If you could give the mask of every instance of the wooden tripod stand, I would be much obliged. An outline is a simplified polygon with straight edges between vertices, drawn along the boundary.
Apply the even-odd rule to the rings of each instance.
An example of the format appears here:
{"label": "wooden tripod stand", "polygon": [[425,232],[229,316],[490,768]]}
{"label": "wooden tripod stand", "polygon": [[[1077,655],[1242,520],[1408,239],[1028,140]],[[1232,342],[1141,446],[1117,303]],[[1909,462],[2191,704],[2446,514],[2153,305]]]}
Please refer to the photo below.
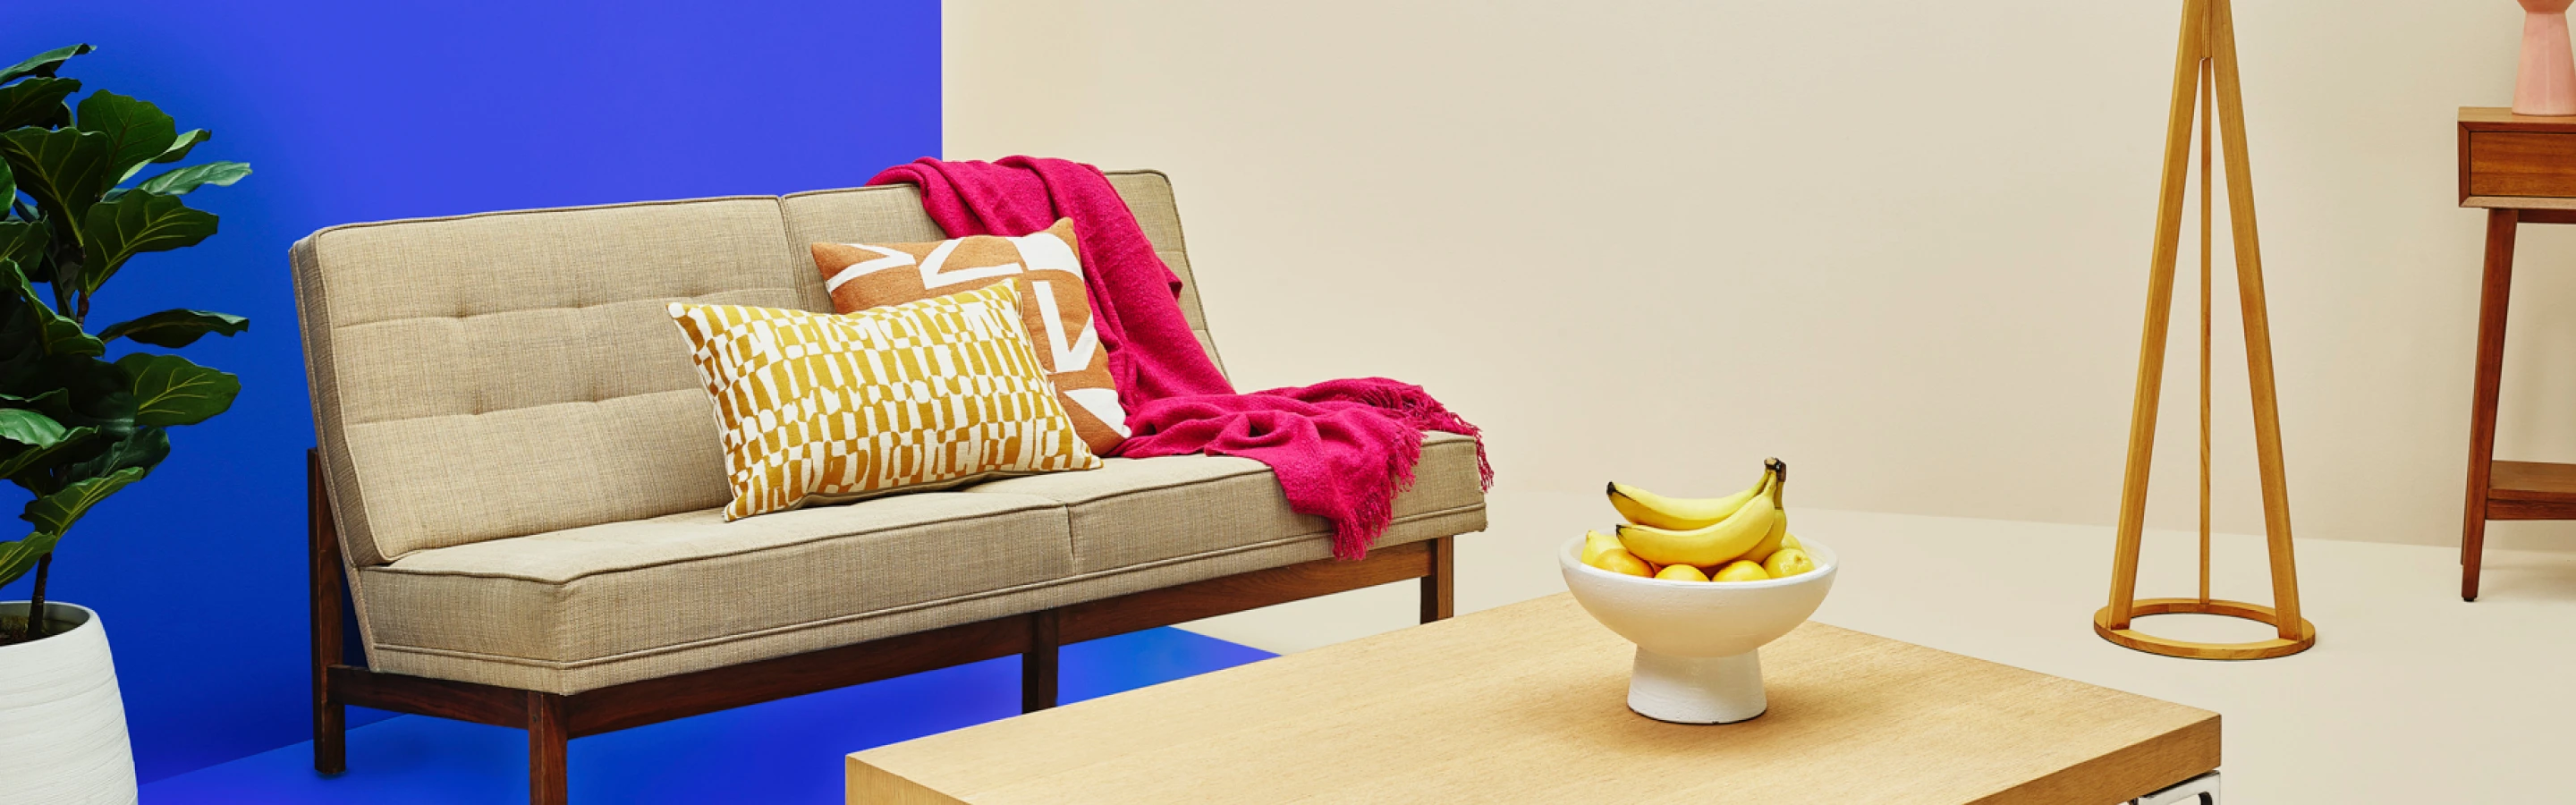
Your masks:
{"label": "wooden tripod stand", "polygon": [[[2314,645],[2315,629],[2300,614],[2272,361],[2230,0],[2185,0],[2174,80],[2145,326],[2133,411],[2109,605],[2094,615],[2095,632],[2115,644],[2150,653],[2201,659],[2260,659],[2294,654]],[[2243,323],[2274,603],[2271,607],[2210,597],[2210,331],[2212,261],[2211,136],[2213,119],[2224,154],[2232,238]],[[2199,123],[2201,240],[2200,483],[2200,586],[2197,598],[2135,599],[2135,594],[2183,211],[2195,123]],[[2134,617],[2160,614],[2213,614],[2254,620],[2277,627],[2278,638],[2235,644],[2198,643],[2148,635],[2131,628]]]}

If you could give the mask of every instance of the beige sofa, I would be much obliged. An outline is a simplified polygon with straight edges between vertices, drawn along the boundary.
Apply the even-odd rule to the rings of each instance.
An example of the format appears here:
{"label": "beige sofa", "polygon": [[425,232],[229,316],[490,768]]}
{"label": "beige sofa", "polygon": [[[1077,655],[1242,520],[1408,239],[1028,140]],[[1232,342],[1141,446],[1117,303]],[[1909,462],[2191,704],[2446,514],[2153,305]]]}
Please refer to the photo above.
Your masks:
{"label": "beige sofa", "polygon": [[[722,522],[728,491],[711,410],[664,307],[677,300],[830,310],[807,243],[941,240],[910,186],[460,216],[331,227],[299,241],[291,251],[315,417],[314,585],[317,769],[342,769],[340,709],[354,704],[529,728],[535,801],[562,801],[562,743],[569,738],[989,657],[1023,654],[1028,707],[1052,705],[1055,645],[1390,581],[1422,578],[1425,620],[1448,614],[1448,538],[1486,525],[1472,440],[1438,433],[1427,442],[1416,485],[1397,500],[1395,522],[1368,561],[1330,561],[1326,522],[1290,512],[1270,471],[1250,459],[1199,456],[1110,460],[1104,467]],[[1168,181],[1160,172],[1111,174],[1163,258],[1187,281],[1193,275]],[[1216,354],[1193,282],[1180,302],[1211,358]],[[364,654],[349,653],[340,638],[344,583]]]}

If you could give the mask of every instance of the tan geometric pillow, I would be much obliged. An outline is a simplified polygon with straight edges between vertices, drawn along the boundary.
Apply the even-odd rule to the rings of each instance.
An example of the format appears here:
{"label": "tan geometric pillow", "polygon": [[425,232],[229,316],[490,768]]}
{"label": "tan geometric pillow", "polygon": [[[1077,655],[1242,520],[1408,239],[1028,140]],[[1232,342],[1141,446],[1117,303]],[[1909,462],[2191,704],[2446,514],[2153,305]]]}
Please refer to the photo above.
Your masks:
{"label": "tan geometric pillow", "polygon": [[1083,447],[1019,325],[1015,288],[1004,284],[846,316],[729,305],[670,304],[670,313],[687,336],[704,386],[714,403],[734,499],[726,510],[727,521],[819,503],[843,502],[908,489],[952,485],[989,477],[1099,467],[1102,461]]}
{"label": "tan geometric pillow", "polygon": [[837,311],[849,313],[1010,281],[1022,297],[1021,314],[1025,329],[1085,444],[1096,455],[1105,454],[1128,436],[1124,413],[1091,317],[1076,232],[1070,219],[1058,221],[1046,230],[1019,237],[977,236],[938,242],[873,245],[817,243],[809,245]]}

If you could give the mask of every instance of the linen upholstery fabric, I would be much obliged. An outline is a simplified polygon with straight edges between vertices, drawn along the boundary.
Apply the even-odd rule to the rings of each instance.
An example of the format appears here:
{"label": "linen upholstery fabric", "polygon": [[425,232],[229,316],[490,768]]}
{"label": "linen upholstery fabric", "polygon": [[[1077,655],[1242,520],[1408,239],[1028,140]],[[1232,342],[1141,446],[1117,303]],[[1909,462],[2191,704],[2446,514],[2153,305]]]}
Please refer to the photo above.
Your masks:
{"label": "linen upholstery fabric", "polygon": [[[1235,514],[1218,543],[1170,557],[1088,569],[1073,568],[1073,551],[1119,543],[1116,533],[1068,540],[1068,509],[1058,500],[983,488],[1002,484],[1092,476],[1104,471],[1014,478],[962,491],[896,495],[843,506],[816,507],[724,523],[717,509],[418,552],[390,565],[362,569],[362,609],[410,615],[379,626],[368,657],[382,671],[567,694],[641,680],[771,658],[1330,557],[1329,528],[1219,487],[1198,498],[1200,507]],[[1379,543],[1380,548],[1484,529],[1483,503],[1437,509],[1427,495],[1401,512]],[[1217,468],[1249,460],[1201,457],[1110,460],[1128,466],[1208,462]],[[1471,450],[1461,475],[1473,487]],[[1107,507],[1116,496],[1104,496],[1090,505]]]}
{"label": "linen upholstery fabric", "polygon": [[[1079,572],[1100,572],[1257,543],[1285,535],[1330,534],[1334,528],[1327,519],[1293,512],[1272,472],[1258,461],[1240,457],[1193,455],[1152,458],[1110,458],[1101,470],[997,480],[965,488],[968,493],[998,493],[1054,500],[1067,508],[1071,525],[1074,567]],[[1427,433],[1414,485],[1394,498],[1393,519],[1481,509],[1483,500],[1474,438],[1450,433]]]}
{"label": "linen upholstery fabric", "polygon": [[1048,229],[1018,237],[980,236],[933,242],[882,244],[813,243],[809,247],[836,310],[846,314],[1004,282],[1017,287],[1022,324],[1077,431],[1093,455],[1105,455],[1127,436],[1126,418],[1093,317],[1080,261],[1078,236],[1070,219],[1061,219]]}
{"label": "linen upholstery fabric", "polygon": [[1052,501],[1024,496],[928,492],[889,497],[849,506],[818,506],[726,523],[720,508],[417,552],[387,566],[363,570],[368,607],[387,612],[453,611],[466,617],[402,618],[379,624],[371,661],[401,674],[437,658],[493,668],[463,676],[451,671],[424,675],[570,693],[575,669],[711,647],[738,658],[730,643],[828,627],[836,621],[946,598],[1051,581],[1069,573],[1070,555],[1065,519]]}
{"label": "linen upholstery fabric", "polygon": [[1095,468],[1100,461],[1083,447],[1021,328],[1015,284],[997,283],[973,290],[844,315],[730,305],[669,304],[668,313],[687,335],[721,434],[733,496],[726,520],[996,475]]}
{"label": "linen upholstery fabric", "polygon": [[[1200,456],[1112,460],[1100,470],[997,480],[954,492],[922,492],[722,522],[729,495],[719,441],[707,435],[708,402],[665,309],[672,300],[831,311],[806,244],[926,242],[945,238],[908,185],[796,194],[500,213],[331,227],[299,241],[291,254],[326,491],[338,523],[368,661],[379,671],[564,694],[750,662],[1324,558],[1331,550],[1321,526],[1285,512],[1274,483],[1240,460]],[[1452,438],[1434,433],[1381,547],[1482,530],[1485,509]],[[1215,358],[1167,178],[1150,170],[1108,174],[1165,263],[1185,281],[1180,303],[1194,333]],[[1190,504],[1212,525],[1194,538],[1183,527],[1121,535],[1117,506]],[[1135,485],[1014,491],[1010,487],[1115,474]],[[415,327],[420,338],[371,336],[372,327]]]}
{"label": "linen upholstery fabric", "polygon": [[685,301],[829,310],[803,256],[789,251],[775,198],[749,197],[487,214],[333,227],[301,239],[292,250],[307,368],[329,491],[349,558],[356,565],[377,565],[418,550],[720,506],[728,499],[720,448],[706,435],[705,401],[683,343],[663,314],[669,301]]}

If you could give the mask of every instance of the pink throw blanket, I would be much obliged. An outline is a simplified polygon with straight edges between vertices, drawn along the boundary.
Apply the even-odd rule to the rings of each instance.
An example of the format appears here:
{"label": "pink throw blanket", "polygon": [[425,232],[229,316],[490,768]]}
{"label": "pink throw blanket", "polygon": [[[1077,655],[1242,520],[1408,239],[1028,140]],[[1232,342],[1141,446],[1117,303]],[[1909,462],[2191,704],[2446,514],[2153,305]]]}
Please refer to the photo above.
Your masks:
{"label": "pink throw blanket", "polygon": [[882,171],[867,184],[916,184],[922,189],[924,209],[951,238],[990,234],[1017,236],[1044,229],[1060,217],[1073,219],[1096,326],[1133,435],[1112,452],[1130,458],[1201,453],[1251,458],[1272,467],[1293,510],[1332,522],[1336,556],[1359,559],[1390,524],[1395,495],[1412,484],[1425,430],[1476,436],[1481,484],[1490,487],[1492,475],[1477,428],[1451,413],[1420,387],[1382,378],[1335,380],[1311,386],[1237,394],[1194,338],[1177,304],[1181,281],[1156,255],[1132,213],[1096,167],[1063,160],[1012,156],[994,163],[924,159]]}

